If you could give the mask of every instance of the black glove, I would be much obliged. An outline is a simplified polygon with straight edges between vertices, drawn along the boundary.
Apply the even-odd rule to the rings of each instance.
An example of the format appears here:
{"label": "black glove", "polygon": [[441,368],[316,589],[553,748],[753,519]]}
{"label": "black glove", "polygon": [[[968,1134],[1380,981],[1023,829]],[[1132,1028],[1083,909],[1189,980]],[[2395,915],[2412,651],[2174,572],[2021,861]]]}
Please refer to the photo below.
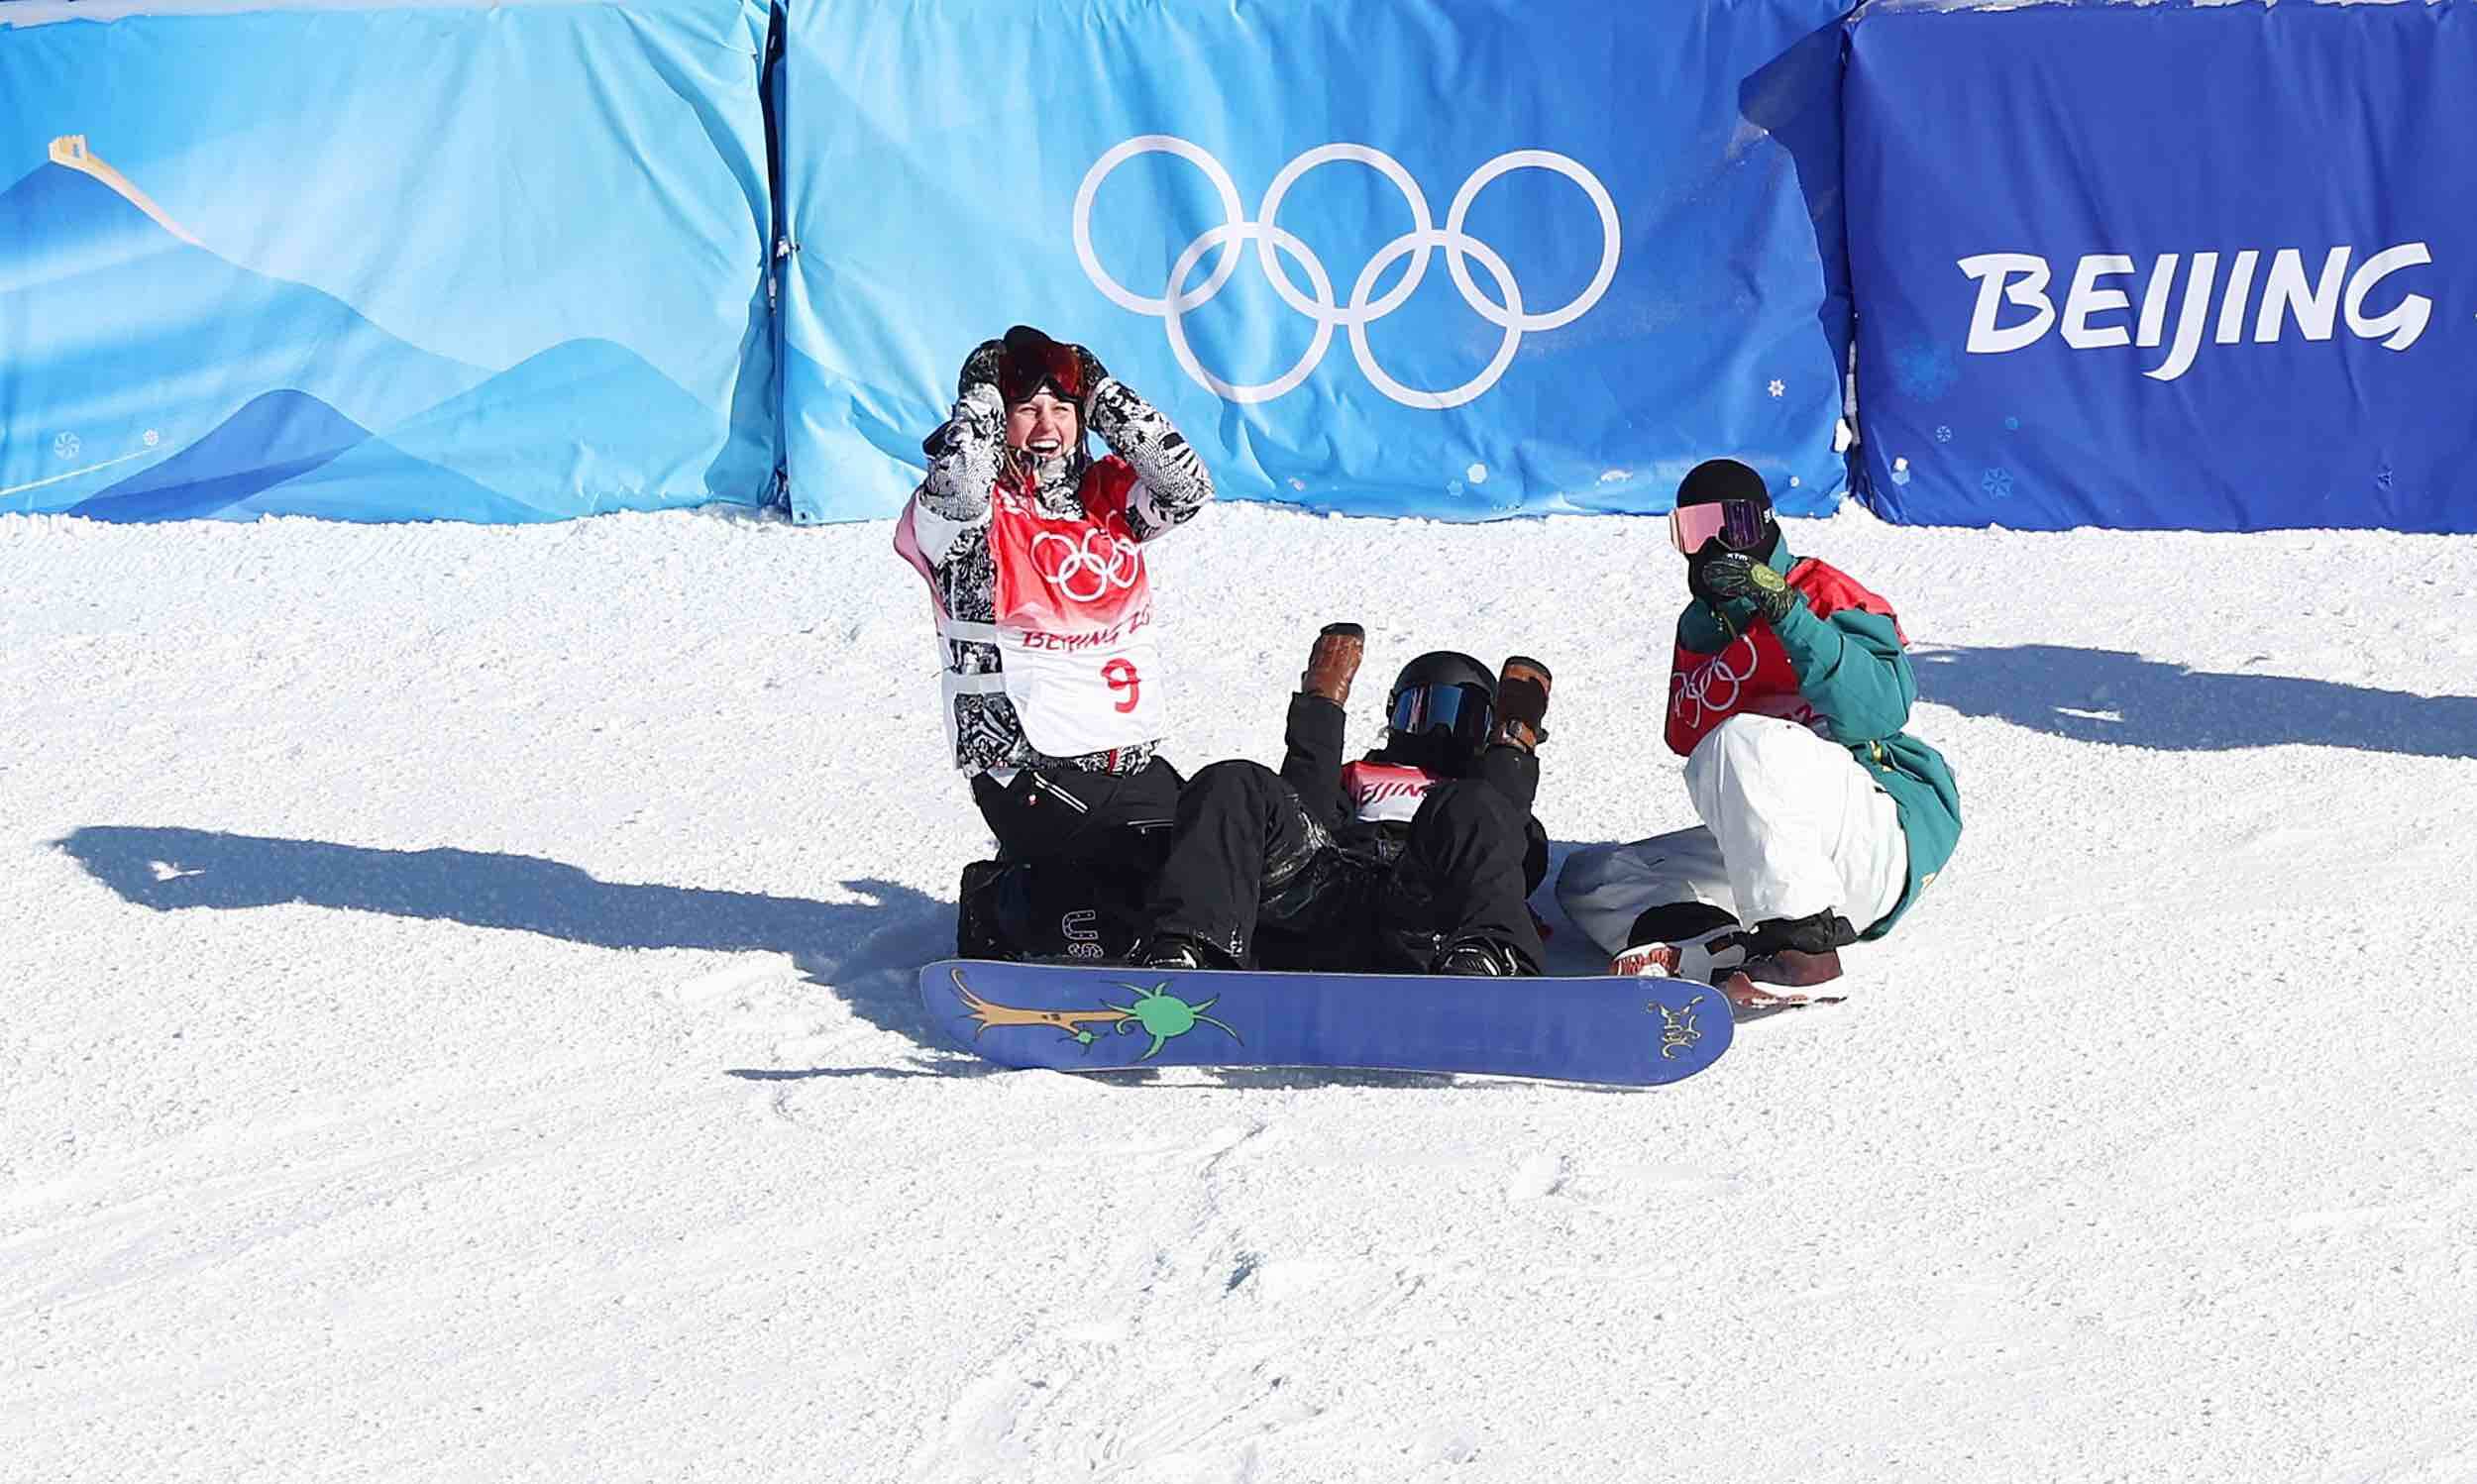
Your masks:
{"label": "black glove", "polygon": [[981,342],[965,359],[958,379],[957,399],[965,398],[975,385],[986,385],[995,389],[1000,385],[1002,369],[1007,351],[1007,344],[999,339]]}
{"label": "black glove", "polygon": [[1491,741],[1506,742],[1528,751],[1536,749],[1549,735],[1543,723],[1550,696],[1552,678],[1547,666],[1526,656],[1509,657],[1501,668],[1494,707],[1496,723]]}
{"label": "black glove", "polygon": [[1758,617],[1776,628],[1798,600],[1798,595],[1768,563],[1747,553],[1728,552],[1693,565],[1689,571],[1689,587],[1739,633]]}

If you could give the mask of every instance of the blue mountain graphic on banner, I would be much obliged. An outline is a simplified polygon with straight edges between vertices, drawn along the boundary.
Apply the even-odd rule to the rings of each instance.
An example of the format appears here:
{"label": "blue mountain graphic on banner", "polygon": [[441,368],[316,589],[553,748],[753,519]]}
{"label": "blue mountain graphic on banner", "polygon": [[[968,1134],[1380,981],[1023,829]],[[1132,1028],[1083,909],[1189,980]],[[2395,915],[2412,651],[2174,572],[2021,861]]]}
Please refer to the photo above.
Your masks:
{"label": "blue mountain graphic on banner", "polygon": [[204,438],[160,463],[69,508],[68,513],[104,520],[143,521],[214,516],[253,494],[326,463],[369,438],[369,432],[314,397],[295,391],[276,391],[255,399]]}
{"label": "blue mountain graphic on banner", "polygon": [[[564,518],[593,510],[648,509],[679,502],[682,496],[703,497],[707,468],[723,451],[727,429],[723,418],[632,352],[610,341],[580,338],[548,349],[449,400],[384,429],[385,445],[421,463],[452,471],[488,489],[525,492],[509,502],[529,510],[528,519]],[[360,477],[364,460],[358,450],[329,466],[324,477]],[[682,428],[709,428],[711,439],[692,448],[681,436]]]}
{"label": "blue mountain graphic on banner", "polygon": [[565,512],[547,512],[485,487],[458,474],[408,456],[382,439],[373,437],[338,457],[267,490],[234,513],[304,515],[363,522],[452,520],[505,524],[543,521]]}
{"label": "blue mountain graphic on banner", "polygon": [[159,212],[109,167],[87,159],[78,145],[75,167],[54,158],[0,194],[0,325],[7,325],[10,355],[0,363],[0,508],[56,510],[76,504],[157,448],[223,434],[240,410],[270,391],[298,391],[363,429],[394,422],[482,381],[488,372],[407,345],[321,290],[244,270],[194,243]]}
{"label": "blue mountain graphic on banner", "polygon": [[[244,518],[264,514],[311,515],[359,521],[453,519],[499,522],[540,518],[536,513],[462,477],[410,459],[305,392],[277,391],[257,398],[207,436],[160,464],[72,506],[65,513],[108,521],[132,522],[194,518]],[[349,452],[355,465],[342,478],[332,476],[332,466]]]}

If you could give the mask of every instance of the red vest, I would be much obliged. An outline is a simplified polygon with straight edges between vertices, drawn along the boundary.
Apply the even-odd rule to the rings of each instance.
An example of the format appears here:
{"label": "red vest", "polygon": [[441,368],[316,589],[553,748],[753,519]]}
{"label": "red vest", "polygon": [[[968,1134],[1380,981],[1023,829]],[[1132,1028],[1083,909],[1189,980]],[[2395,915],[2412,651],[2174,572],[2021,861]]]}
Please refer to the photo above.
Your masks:
{"label": "red vest", "polygon": [[1012,480],[1001,479],[993,492],[988,538],[995,578],[993,623],[963,622],[945,611],[913,525],[917,506],[909,504],[898,523],[896,549],[929,581],[941,638],[994,644],[1003,666],[996,675],[945,674],[948,727],[956,725],[956,693],[1003,689],[1032,747],[1050,757],[1077,757],[1157,740],[1166,730],[1159,654],[1151,629],[1152,610],[1144,553],[1128,518],[1128,503],[1138,477],[1130,464],[1114,455],[1088,467],[1079,484],[1082,516],[1051,516]]}
{"label": "red vest", "polygon": [[1055,635],[1091,635],[1111,630],[1150,605],[1143,552],[1127,518],[1127,502],[1136,477],[1126,462],[1113,457],[1090,465],[1080,483],[1083,517],[1052,517],[1041,510],[1035,498],[1003,479],[994,492],[989,540],[996,577],[995,621],[1004,626]]}
{"label": "red vest", "polygon": [[[1781,717],[1823,731],[1823,720],[1798,690],[1794,668],[1769,624],[1759,621],[1715,655],[1675,645],[1665,738],[1677,755],[1687,756],[1708,732],[1732,715],[1748,713]],[[1808,608],[1820,619],[1846,607],[1893,618],[1896,633],[1899,626],[1887,602],[1844,574],[1817,559],[1803,559],[1790,568],[1785,582],[1805,597]]]}

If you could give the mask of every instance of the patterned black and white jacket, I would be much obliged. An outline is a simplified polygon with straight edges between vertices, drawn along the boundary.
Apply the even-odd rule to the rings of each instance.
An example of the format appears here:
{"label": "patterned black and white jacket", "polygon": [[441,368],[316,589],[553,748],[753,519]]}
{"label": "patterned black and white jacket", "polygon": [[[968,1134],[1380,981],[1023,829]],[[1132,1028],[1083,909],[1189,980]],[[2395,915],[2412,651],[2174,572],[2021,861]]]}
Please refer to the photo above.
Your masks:
{"label": "patterned black and white jacket", "polygon": [[[995,619],[997,579],[989,539],[993,495],[1006,464],[1005,408],[995,388],[982,384],[969,387],[939,434],[931,438],[927,476],[915,493],[914,531],[944,609],[953,619],[986,623]],[[1126,516],[1138,542],[1148,542],[1192,518],[1214,494],[1211,477],[1199,456],[1163,414],[1122,381],[1105,376],[1087,399],[1090,429],[1133,470],[1137,482],[1130,492]],[[1033,748],[1004,690],[954,692],[955,766],[971,774],[1026,768],[1071,767],[1103,772],[1133,772],[1151,761],[1160,740],[1074,758],[1049,758]],[[1045,513],[1081,518],[1083,479],[1091,462],[1080,445],[1038,470],[1036,502]],[[1001,654],[993,644],[951,638],[940,643],[946,669],[955,676],[988,676],[1002,671]]]}

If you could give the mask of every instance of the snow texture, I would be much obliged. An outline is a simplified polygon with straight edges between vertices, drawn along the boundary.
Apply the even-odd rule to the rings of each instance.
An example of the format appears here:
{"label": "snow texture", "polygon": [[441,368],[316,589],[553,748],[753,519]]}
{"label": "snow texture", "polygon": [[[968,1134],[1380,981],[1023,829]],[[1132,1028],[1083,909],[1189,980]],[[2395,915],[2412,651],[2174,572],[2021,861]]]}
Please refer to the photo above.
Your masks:
{"label": "snow texture", "polygon": [[[1969,832],[1931,897],[1885,943],[1854,951],[1851,1003],[1753,1021],[1714,1071],[1667,1091],[1353,1073],[1000,1074],[946,1047],[915,1007],[912,969],[948,948],[954,877],[986,837],[943,753],[927,596],[879,523],[805,529],[740,513],[623,515],[543,527],[156,524],[0,516],[0,1476],[31,1480],[1846,1480],[2465,1481],[2477,1476],[2477,1111],[2466,947],[2477,912],[2477,540],[2323,532],[2226,536],[1894,529],[1851,510],[1789,536],[1893,600],[1920,653],[1917,727],[1957,768]],[[1390,670],[1422,647],[1539,655],[1558,675],[1539,811],[1562,849],[1689,822],[1658,720],[1681,571],[1657,520],[1566,518],[1463,527],[1223,507],[1153,549],[1167,656],[1181,671],[1172,758],[1276,757],[1284,700],[1319,622],[1368,625],[1352,740],[1369,742]]]}

